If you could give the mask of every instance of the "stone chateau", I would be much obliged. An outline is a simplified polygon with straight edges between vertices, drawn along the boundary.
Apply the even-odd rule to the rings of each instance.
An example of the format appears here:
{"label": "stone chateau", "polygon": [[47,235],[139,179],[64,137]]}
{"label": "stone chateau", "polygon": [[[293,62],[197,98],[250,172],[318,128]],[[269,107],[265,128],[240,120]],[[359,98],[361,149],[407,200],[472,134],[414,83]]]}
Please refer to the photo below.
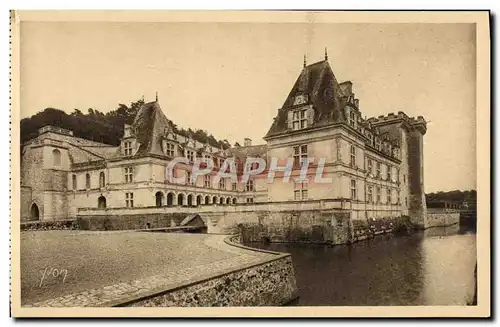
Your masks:
{"label": "stone chateau", "polygon": [[[413,118],[401,112],[365,119],[360,110],[360,100],[355,96],[351,81],[338,82],[325,55],[325,60],[304,66],[282,107],[278,111],[264,139],[266,144],[252,145],[250,139],[245,139],[244,146],[223,150],[174,133],[162,109],[158,100],[143,105],[132,124],[125,127],[120,146],[116,147],[76,137],[70,131],[52,126],[41,127],[37,137],[23,145],[21,164],[21,220],[64,220],[82,216],[119,218],[132,215],[141,216],[175,213],[199,213],[204,220],[209,219],[214,228],[249,220],[261,224],[269,221],[301,219],[311,225],[343,224],[343,220],[335,221],[334,217],[348,217],[350,221],[410,216],[414,223],[425,227],[426,215],[423,170],[423,137],[426,132],[426,120],[420,116]],[[218,179],[214,176],[225,159],[234,157],[241,176],[246,157],[279,158],[279,165],[284,166],[287,158],[293,157],[297,163],[304,157],[315,158],[307,173],[308,181],[283,183],[279,177],[270,184],[267,180],[267,170],[244,183],[234,183],[229,179]],[[186,177],[182,183],[168,183],[165,169],[171,159],[182,155],[192,162],[198,157],[211,158],[215,161],[214,174],[203,176],[190,183],[190,165],[176,164],[174,175]],[[325,158],[323,178],[331,178],[331,183],[317,183],[313,181],[319,158]],[[299,175],[301,165],[295,163],[291,181]]]}

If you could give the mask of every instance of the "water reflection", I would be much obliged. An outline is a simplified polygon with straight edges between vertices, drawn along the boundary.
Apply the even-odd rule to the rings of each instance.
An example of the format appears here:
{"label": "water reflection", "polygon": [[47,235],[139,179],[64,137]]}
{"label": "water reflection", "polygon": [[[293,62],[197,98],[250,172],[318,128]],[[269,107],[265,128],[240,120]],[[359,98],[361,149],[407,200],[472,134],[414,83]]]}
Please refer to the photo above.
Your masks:
{"label": "water reflection", "polygon": [[340,246],[330,247],[317,245],[295,244],[261,244],[251,243],[251,246],[291,253],[301,297],[292,305],[442,305],[465,304],[473,286],[472,277],[476,258],[475,233],[460,230],[457,226],[449,228],[436,228],[408,236],[395,237],[387,235],[348,246]]}

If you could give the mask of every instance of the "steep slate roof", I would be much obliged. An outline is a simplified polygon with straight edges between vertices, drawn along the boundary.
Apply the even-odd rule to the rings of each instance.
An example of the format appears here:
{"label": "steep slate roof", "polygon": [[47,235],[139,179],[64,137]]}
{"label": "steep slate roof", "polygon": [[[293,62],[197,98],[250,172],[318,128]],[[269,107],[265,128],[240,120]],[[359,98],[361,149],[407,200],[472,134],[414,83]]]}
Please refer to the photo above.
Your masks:
{"label": "steep slate roof", "polygon": [[228,156],[231,157],[235,156],[233,157],[240,159],[241,161],[245,161],[247,157],[259,157],[265,159],[266,159],[267,155],[267,144],[262,144],[264,145],[257,145],[242,147],[235,147],[228,149]]}
{"label": "steep slate roof", "polygon": [[132,132],[136,138],[136,139],[139,144],[139,149],[137,150],[137,154],[154,154],[161,155],[163,154],[161,144],[162,139],[168,129],[172,129],[168,120],[162,111],[157,101],[153,102],[145,103],[141,108],[137,114],[132,125]]}
{"label": "steep slate roof", "polygon": [[105,158],[110,158],[114,157],[114,155],[119,148],[120,147],[112,146],[103,147],[105,146],[79,146],[80,148],[84,150],[92,153],[97,156],[99,156]]}
{"label": "steep slate roof", "polygon": [[300,94],[307,94],[309,98],[308,104],[312,104],[315,111],[313,127],[319,126],[346,120],[345,114],[343,109],[352,91],[351,87],[353,83],[347,82],[339,84],[327,60],[324,60],[304,67],[301,73],[284,103],[267,134],[266,137],[283,133],[287,131],[287,118],[289,109],[295,108],[293,105],[295,97]]}

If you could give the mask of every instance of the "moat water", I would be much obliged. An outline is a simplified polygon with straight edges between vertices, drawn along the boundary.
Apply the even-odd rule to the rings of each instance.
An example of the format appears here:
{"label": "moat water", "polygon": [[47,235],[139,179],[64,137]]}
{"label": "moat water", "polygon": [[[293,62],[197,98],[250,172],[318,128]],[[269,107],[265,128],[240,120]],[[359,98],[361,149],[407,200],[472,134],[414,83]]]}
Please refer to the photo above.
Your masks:
{"label": "moat water", "polygon": [[319,245],[295,244],[271,244],[251,243],[246,245],[275,251],[291,253],[300,297],[290,305],[304,306],[335,305],[341,306],[412,305],[466,305],[472,296],[474,287],[474,270],[476,262],[476,235],[473,229],[456,226],[442,228],[434,228],[407,236],[382,235],[370,240],[359,242],[349,246],[345,245],[332,247]]}

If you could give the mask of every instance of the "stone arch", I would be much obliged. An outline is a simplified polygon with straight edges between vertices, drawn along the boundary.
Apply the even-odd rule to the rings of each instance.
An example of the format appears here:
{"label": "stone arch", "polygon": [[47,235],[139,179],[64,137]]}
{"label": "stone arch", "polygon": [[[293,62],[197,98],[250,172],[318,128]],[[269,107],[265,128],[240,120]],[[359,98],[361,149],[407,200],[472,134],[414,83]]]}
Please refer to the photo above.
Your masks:
{"label": "stone arch", "polygon": [[56,166],[61,166],[61,151],[58,149],[54,149],[52,152],[53,165]]}
{"label": "stone arch", "polygon": [[212,204],[217,204],[218,200],[217,202],[217,196],[213,196],[212,199]]}
{"label": "stone arch", "polygon": [[222,204],[220,205],[224,204],[224,197],[220,197],[219,200],[219,204]]}
{"label": "stone arch", "polygon": [[177,205],[180,206],[184,205],[184,199],[185,195],[183,193],[179,193],[177,196]]}
{"label": "stone arch", "polygon": [[175,197],[174,193],[172,192],[168,192],[166,198],[166,205],[168,206],[172,206],[174,205]]}
{"label": "stone arch", "polygon": [[102,194],[98,199],[98,208],[106,208],[106,199]]}
{"label": "stone arch", "polygon": [[194,198],[193,194],[189,193],[187,196],[187,204],[189,207],[193,206],[193,202]]}
{"label": "stone arch", "polygon": [[196,200],[196,205],[198,206],[204,203],[202,203],[203,201],[203,197],[201,195],[197,195]]}
{"label": "stone arch", "polygon": [[204,205],[210,204],[210,198],[207,194],[207,196],[205,196],[204,204],[206,204]]}
{"label": "stone arch", "polygon": [[233,204],[237,204],[237,199],[235,198],[233,198],[232,201]]}
{"label": "stone arch", "polygon": [[231,198],[229,197],[226,198],[226,203],[227,205],[231,204]]}
{"label": "stone arch", "polygon": [[34,202],[31,206],[30,213],[30,219],[33,220],[40,220],[40,212],[37,204],[35,203]]}
{"label": "stone arch", "polygon": [[159,191],[155,193],[155,203],[156,207],[162,207],[164,204],[164,196],[163,192]]}

